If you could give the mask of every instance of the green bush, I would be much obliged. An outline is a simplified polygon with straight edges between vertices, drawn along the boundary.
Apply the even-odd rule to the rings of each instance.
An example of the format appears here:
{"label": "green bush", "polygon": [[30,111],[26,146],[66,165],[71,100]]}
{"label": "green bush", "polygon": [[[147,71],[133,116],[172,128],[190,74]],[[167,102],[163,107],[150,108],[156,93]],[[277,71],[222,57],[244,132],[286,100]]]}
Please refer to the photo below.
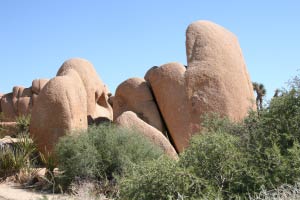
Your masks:
{"label": "green bush", "polygon": [[[250,112],[248,117],[241,123],[232,122],[226,118],[222,118],[215,114],[209,114],[204,117],[202,126],[204,126],[200,134],[192,138],[190,145],[180,157],[179,164],[172,164],[162,160],[155,162],[151,162],[134,168],[134,173],[124,179],[121,185],[121,196],[127,199],[180,199],[180,191],[184,195],[189,196],[184,199],[202,198],[205,199],[212,199],[210,191],[214,191],[223,199],[247,199],[252,195],[258,194],[262,188],[269,191],[278,187],[284,184],[293,184],[299,180],[300,174],[300,89],[293,88],[289,91],[283,92],[283,95],[272,99],[268,107],[261,111],[259,115],[255,112]],[[190,195],[190,188],[181,189],[186,184],[196,187],[194,195]],[[178,174],[187,174],[180,180]]]}
{"label": "green bush", "polygon": [[150,200],[157,199],[155,200],[188,199],[203,199],[204,197],[210,199],[217,199],[218,195],[217,191],[212,191],[206,181],[199,178],[192,173],[190,173],[187,169],[180,167],[176,161],[163,157],[159,159],[154,161],[146,162],[133,168],[132,173],[127,174],[125,178],[122,179],[120,186],[121,189],[120,194],[122,200]]}
{"label": "green bush", "polygon": [[79,179],[96,180],[102,182],[110,181],[111,182],[115,182],[117,177],[122,175],[130,170],[133,165],[140,163],[144,161],[156,159],[162,155],[162,151],[155,146],[146,139],[140,135],[131,131],[118,128],[111,125],[102,125],[97,127],[90,127],[87,132],[82,132],[61,138],[55,149],[59,169],[64,171],[61,181],[64,186],[68,186],[72,182]]}
{"label": "green bush", "polygon": [[248,156],[246,152],[244,152],[241,146],[240,138],[223,132],[209,132],[207,133],[203,133],[192,138],[189,148],[183,153],[180,159],[180,162],[183,167],[188,169],[199,178],[204,179],[211,187],[220,192],[225,199],[235,198],[238,196],[241,198],[245,198],[249,192],[259,188],[259,184],[257,184],[257,176],[256,172],[248,162]]}
{"label": "green bush", "polygon": [[61,169],[65,171],[64,175],[67,182],[75,181],[76,177],[87,179],[92,179],[102,181],[111,181],[119,183],[121,199],[146,199],[181,199],[248,199],[259,194],[263,191],[270,191],[286,184],[292,185],[299,181],[300,175],[300,79],[293,82],[290,90],[283,91],[281,96],[272,99],[267,107],[258,113],[252,112],[240,123],[232,122],[226,118],[222,118],[212,113],[204,117],[201,132],[191,140],[190,145],[180,156],[178,162],[163,157],[159,159],[161,152],[157,153],[151,145],[144,145],[144,139],[137,139],[135,135],[110,126],[93,127],[89,131],[78,136],[67,136],[60,141],[57,151]]}

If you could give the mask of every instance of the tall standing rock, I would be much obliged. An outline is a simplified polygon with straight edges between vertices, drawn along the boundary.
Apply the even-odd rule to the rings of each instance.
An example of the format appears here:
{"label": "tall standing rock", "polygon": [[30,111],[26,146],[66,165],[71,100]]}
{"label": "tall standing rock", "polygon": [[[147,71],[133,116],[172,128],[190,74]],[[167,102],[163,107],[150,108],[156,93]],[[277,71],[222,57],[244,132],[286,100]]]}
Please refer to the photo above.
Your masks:
{"label": "tall standing rock", "polygon": [[150,84],[159,107],[176,148],[180,153],[187,146],[192,135],[200,130],[201,117],[207,113],[213,112],[218,113],[223,116],[227,116],[233,120],[241,120],[246,116],[248,111],[254,107],[253,101],[254,97],[251,83],[237,38],[230,32],[218,25],[207,21],[197,21],[189,26],[186,33],[186,45],[188,65],[187,69],[182,65],[178,63],[170,63],[157,68],[150,69],[144,77]]}

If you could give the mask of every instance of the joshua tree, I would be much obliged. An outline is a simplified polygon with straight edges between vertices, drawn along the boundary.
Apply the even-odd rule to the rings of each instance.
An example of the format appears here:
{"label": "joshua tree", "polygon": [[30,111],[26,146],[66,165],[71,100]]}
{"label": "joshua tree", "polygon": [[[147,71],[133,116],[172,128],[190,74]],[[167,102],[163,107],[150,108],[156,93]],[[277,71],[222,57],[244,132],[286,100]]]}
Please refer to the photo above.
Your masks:
{"label": "joshua tree", "polygon": [[258,111],[263,109],[263,98],[266,94],[266,90],[263,84],[254,82],[252,83],[253,85],[253,90],[255,91],[257,96],[256,97],[256,103],[257,109]]}

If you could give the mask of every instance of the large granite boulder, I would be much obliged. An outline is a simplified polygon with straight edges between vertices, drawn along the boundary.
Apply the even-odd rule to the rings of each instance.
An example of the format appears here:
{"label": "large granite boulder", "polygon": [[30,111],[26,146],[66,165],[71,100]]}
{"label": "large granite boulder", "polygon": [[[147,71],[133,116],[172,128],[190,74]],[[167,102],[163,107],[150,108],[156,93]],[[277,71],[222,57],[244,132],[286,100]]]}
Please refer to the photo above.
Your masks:
{"label": "large granite boulder", "polygon": [[40,92],[34,107],[33,108],[31,116],[30,133],[33,137],[40,151],[44,153],[52,151],[54,146],[60,137],[75,130],[82,130],[87,129],[87,94],[83,83],[77,72],[73,70],[69,70],[68,74],[64,76],[59,76],[52,79],[48,82]]}
{"label": "large granite boulder", "polygon": [[75,130],[85,130],[88,126],[88,120],[96,121],[104,118],[108,120],[112,120],[113,115],[111,107],[107,101],[109,91],[98,77],[93,65],[89,62],[83,59],[75,58],[77,59],[71,59],[63,63],[58,72],[56,77],[47,82],[43,88],[39,93],[34,105],[31,116],[30,133],[37,143],[39,150],[43,152],[48,151],[52,151],[59,138],[64,135],[74,133]]}
{"label": "large granite boulder", "polygon": [[69,73],[70,70],[73,70],[77,72],[81,79],[85,88],[87,96],[87,114],[89,118],[95,120],[98,118],[106,118],[112,121],[113,119],[113,112],[111,107],[108,101],[108,94],[109,92],[107,87],[103,83],[98,76],[96,71],[93,66],[90,62],[84,59],[79,58],[76,58],[65,61],[58,71],[56,76],[63,76]]}
{"label": "large granite boulder", "polygon": [[187,146],[192,135],[196,133],[200,130],[201,117],[206,114],[212,112],[216,112],[223,116],[227,116],[233,120],[242,120],[247,114],[248,110],[253,108],[254,96],[251,83],[237,38],[230,32],[218,25],[207,21],[197,21],[189,26],[186,33],[186,43],[188,66],[187,68],[179,63],[170,63],[157,68],[150,69],[144,77],[150,84],[160,110],[175,145],[176,149],[180,152]]}
{"label": "large granite boulder", "polygon": [[149,140],[159,148],[160,148],[170,157],[174,159],[175,159],[179,158],[174,148],[169,141],[160,131],[148,124],[142,120],[134,113],[130,111],[127,111],[122,113],[119,117],[115,119],[115,123],[121,127],[134,130],[138,133],[142,134],[145,138]]}
{"label": "large granite boulder", "polygon": [[122,83],[117,87],[115,95],[113,98],[113,111],[114,119],[117,119],[123,112],[127,111],[131,111],[137,114],[139,118],[160,131],[164,133],[165,129],[161,116],[158,109],[149,86],[145,80],[141,78],[130,78]]}

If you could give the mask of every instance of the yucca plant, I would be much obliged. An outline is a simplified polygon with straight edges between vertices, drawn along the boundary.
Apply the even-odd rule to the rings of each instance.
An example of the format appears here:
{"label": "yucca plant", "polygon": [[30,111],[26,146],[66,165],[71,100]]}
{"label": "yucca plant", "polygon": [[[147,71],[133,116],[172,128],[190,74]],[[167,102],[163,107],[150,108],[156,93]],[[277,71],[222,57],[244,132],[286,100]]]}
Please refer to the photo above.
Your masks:
{"label": "yucca plant", "polygon": [[27,133],[29,132],[29,128],[31,117],[31,115],[23,115],[19,116],[16,120],[16,121],[19,134],[20,133]]}
{"label": "yucca plant", "polygon": [[26,134],[21,134],[19,135],[18,136],[17,141],[12,141],[8,144],[3,144],[1,149],[0,152],[0,178],[5,178],[8,176],[12,175],[12,174],[20,172],[21,169],[26,169],[30,168],[33,163],[35,159],[36,158],[32,158],[32,156],[36,150],[36,148],[33,142],[30,137]]}

